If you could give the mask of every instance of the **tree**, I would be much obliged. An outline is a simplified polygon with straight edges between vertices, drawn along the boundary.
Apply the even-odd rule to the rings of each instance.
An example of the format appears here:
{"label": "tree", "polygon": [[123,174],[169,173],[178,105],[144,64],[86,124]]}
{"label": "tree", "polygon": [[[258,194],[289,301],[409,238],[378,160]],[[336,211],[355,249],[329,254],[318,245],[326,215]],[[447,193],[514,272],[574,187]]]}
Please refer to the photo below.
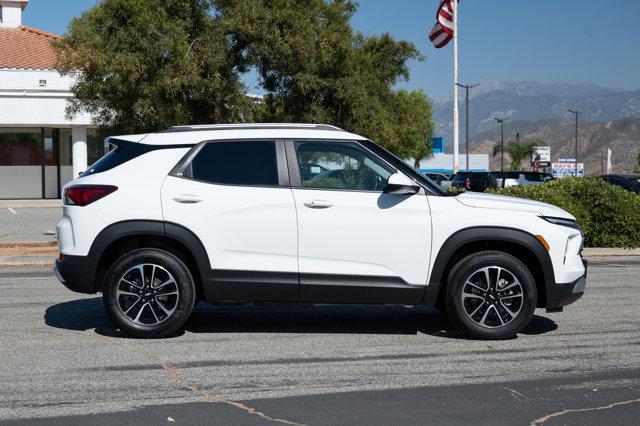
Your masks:
{"label": "tree", "polygon": [[[430,153],[428,138],[433,129],[430,104],[424,93],[396,91],[392,87],[409,77],[407,61],[424,59],[412,43],[392,38],[389,34],[369,36],[353,31],[349,21],[357,9],[354,2],[346,0],[103,0],[70,23],[67,34],[55,44],[60,74],[78,77],[72,88],[74,96],[68,107],[69,114],[85,111],[91,113],[98,124],[126,132],[156,131],[171,125],[259,121],[329,123],[366,136],[404,158],[422,158]],[[264,102],[254,102],[247,94],[241,77],[255,69],[265,95]]]}
{"label": "tree", "polygon": [[[543,143],[539,141],[530,141],[522,143],[518,143],[511,141],[504,146],[504,152],[512,159],[509,166],[510,170],[515,171],[520,170],[522,161],[524,159],[532,156],[535,147],[543,146]],[[498,143],[493,150],[493,156],[495,157],[502,152],[502,146]]]}
{"label": "tree", "polygon": [[57,70],[64,76],[76,76],[77,80],[72,87],[73,96],[68,105],[68,115],[83,111],[91,113],[97,124],[126,132],[155,131],[171,125],[238,121],[251,116],[253,102],[243,95],[244,88],[234,63],[234,56],[228,51],[224,36],[211,17],[211,5],[207,0],[104,0],[70,22],[66,36],[53,44],[58,56]]}
{"label": "tree", "polygon": [[399,146],[404,149],[400,152],[395,152],[402,157],[414,159],[414,168],[418,169],[421,160],[428,157],[432,156],[431,137],[433,136],[435,125],[432,119],[432,103],[422,90],[409,92],[405,90],[399,90],[393,93],[394,100],[393,105],[393,113],[395,116],[395,125],[397,129],[397,136],[400,141]]}
{"label": "tree", "polygon": [[[263,87],[268,92],[265,100],[266,114],[262,119],[266,121],[329,123],[366,136],[403,158],[423,157],[431,152],[425,141],[427,134],[432,131],[430,104],[424,95],[395,92],[392,88],[398,81],[409,78],[407,61],[424,59],[412,43],[394,40],[389,34],[369,36],[354,32],[349,22],[356,10],[355,3],[345,0],[326,1],[320,0],[245,0],[241,2],[230,0],[213,0],[216,15],[232,43],[232,49],[238,56],[238,62],[256,69]],[[402,124],[410,124],[411,129],[405,130]],[[416,133],[421,133],[420,142],[416,141]],[[411,101],[404,106],[400,100]]]}

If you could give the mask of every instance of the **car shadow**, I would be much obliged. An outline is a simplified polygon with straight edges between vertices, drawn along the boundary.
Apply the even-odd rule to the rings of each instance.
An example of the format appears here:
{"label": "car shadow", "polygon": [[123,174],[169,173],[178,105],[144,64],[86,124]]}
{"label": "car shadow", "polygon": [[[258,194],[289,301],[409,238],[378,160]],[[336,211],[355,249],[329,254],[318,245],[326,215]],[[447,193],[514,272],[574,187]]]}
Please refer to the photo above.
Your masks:
{"label": "car shadow", "polygon": [[[447,316],[432,308],[420,306],[416,307],[392,306],[278,305],[257,306],[252,304],[210,305],[202,302],[196,308],[183,329],[193,333],[300,333],[353,334],[393,334],[414,335],[419,333],[455,339],[464,339],[463,334],[455,328]],[[128,337],[125,333],[116,328],[104,309],[101,297],[70,301],[53,305],[46,310],[44,317],[45,324],[51,327],[76,331],[94,330],[98,334],[114,337]],[[530,324],[522,333],[528,335],[543,334],[557,329],[556,323],[552,320],[535,314]]]}

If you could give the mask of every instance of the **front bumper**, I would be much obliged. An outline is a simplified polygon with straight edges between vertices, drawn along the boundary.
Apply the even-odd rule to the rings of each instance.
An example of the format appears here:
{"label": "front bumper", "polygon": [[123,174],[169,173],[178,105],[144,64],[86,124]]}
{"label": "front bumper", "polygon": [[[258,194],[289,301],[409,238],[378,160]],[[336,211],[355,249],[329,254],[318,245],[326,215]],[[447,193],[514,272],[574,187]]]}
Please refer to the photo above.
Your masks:
{"label": "front bumper", "polygon": [[59,281],[70,290],[81,293],[93,294],[97,292],[95,281],[95,277],[96,267],[87,256],[72,256],[64,255],[62,260],[58,259],[55,261],[54,272]]}
{"label": "front bumper", "polygon": [[587,261],[583,259],[582,261],[584,265],[585,272],[581,277],[574,281],[569,283],[557,283],[547,288],[547,302],[545,307],[548,309],[557,309],[569,305],[573,303],[583,296],[586,287],[587,273]]}

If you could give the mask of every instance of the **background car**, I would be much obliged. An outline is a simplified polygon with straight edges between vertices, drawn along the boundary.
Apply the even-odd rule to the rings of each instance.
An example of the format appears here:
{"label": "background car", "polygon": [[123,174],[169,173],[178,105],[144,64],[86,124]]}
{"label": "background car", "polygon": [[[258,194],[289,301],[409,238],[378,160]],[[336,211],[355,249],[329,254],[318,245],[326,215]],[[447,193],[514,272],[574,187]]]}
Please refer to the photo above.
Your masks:
{"label": "background car", "polygon": [[618,186],[628,191],[640,194],[640,174],[610,174],[608,175],[602,175],[601,178],[606,182],[610,184]]}
{"label": "background car", "polygon": [[483,192],[490,188],[496,188],[496,178],[489,172],[460,172],[453,176],[452,182],[452,186],[456,188],[463,188],[470,191],[479,192]]}
{"label": "background car", "polygon": [[446,181],[450,181],[451,178],[450,175],[446,175],[441,173],[432,173],[426,172],[428,173],[423,173],[424,176],[430,179],[435,182],[439,185],[443,185],[441,184]]}
{"label": "background car", "polygon": [[490,173],[496,180],[496,188],[505,188],[518,185],[539,185],[550,181],[554,179],[552,175],[547,173],[524,171],[495,171]]}

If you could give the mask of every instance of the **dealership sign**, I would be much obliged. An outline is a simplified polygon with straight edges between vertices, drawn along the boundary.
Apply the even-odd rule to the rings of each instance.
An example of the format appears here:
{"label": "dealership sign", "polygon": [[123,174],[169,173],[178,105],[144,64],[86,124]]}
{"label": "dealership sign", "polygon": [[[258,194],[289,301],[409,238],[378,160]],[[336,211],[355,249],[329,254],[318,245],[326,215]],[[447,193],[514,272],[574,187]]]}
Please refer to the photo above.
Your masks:
{"label": "dealership sign", "polygon": [[539,147],[534,147],[532,155],[532,159],[531,163],[535,170],[541,167],[548,167],[551,162],[551,156],[550,147],[538,146]]}
{"label": "dealership sign", "polygon": [[[562,178],[566,177],[575,176],[575,163],[563,162],[552,163],[552,174],[554,178]],[[577,172],[578,176],[584,176],[584,163],[578,163]]]}

